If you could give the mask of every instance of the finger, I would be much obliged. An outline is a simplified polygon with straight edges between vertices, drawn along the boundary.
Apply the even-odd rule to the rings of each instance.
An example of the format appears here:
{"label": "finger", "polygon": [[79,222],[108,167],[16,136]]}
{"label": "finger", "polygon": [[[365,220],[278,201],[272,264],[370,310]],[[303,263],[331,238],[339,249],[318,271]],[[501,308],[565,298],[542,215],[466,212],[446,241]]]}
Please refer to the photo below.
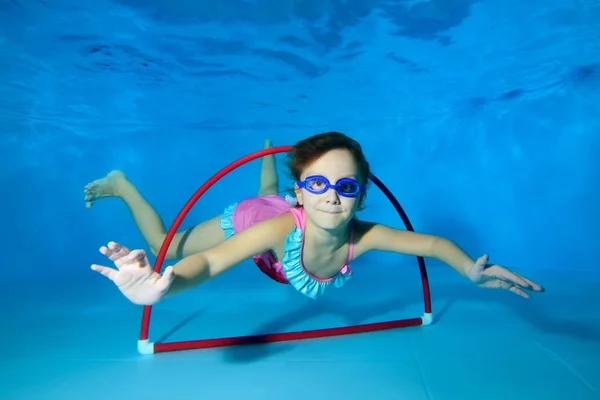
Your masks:
{"label": "finger", "polygon": [[150,265],[148,258],[144,250],[134,250],[125,256],[115,261],[115,265],[119,268],[122,268],[124,265],[133,264],[137,265],[140,268],[144,268]]}
{"label": "finger", "polygon": [[510,283],[499,279],[495,279],[484,282],[478,286],[480,286],[485,288],[498,289],[510,289],[511,286],[514,286]]}
{"label": "finger", "polygon": [[535,292],[541,292],[545,290],[539,285],[533,282],[514,272],[506,270],[498,274],[500,278],[512,282],[512,283],[520,286],[525,289],[537,291]]}
{"label": "finger", "polygon": [[168,288],[174,280],[175,276],[174,270],[172,266],[168,266],[163,272],[163,273],[161,277],[158,282],[161,288],[164,290]]}
{"label": "finger", "polygon": [[484,254],[484,255],[478,258],[472,268],[470,269],[469,274],[471,276],[478,276],[482,274],[485,269],[487,262],[488,258],[487,254]]}
{"label": "finger", "polygon": [[528,299],[530,297],[527,293],[516,286],[512,285],[511,285],[509,289],[512,292],[520,296]]}
{"label": "finger", "polygon": [[126,247],[115,242],[110,241],[108,244],[108,248],[112,253],[113,254],[109,257],[111,261],[115,261],[120,258],[123,257],[127,256],[132,251]]}
{"label": "finger", "polygon": [[139,263],[141,268],[142,267],[148,266],[150,265],[148,257],[146,251],[139,249],[141,250],[135,250],[130,253],[130,257],[131,257]]}
{"label": "finger", "polygon": [[487,254],[485,254],[481,256],[476,260],[477,265],[478,264],[483,264],[485,266],[487,263],[489,259],[489,255]]}
{"label": "finger", "polygon": [[529,288],[531,286],[528,281],[523,278],[519,275],[508,270],[501,270],[496,275],[498,278],[506,280],[525,288]]}
{"label": "finger", "polygon": [[130,253],[130,250],[126,247],[118,244],[114,242],[109,242],[108,247],[103,245],[100,249],[100,252],[114,262]]}
{"label": "finger", "polygon": [[532,289],[536,291],[543,292],[544,290],[544,288],[540,285],[520,275],[519,274],[520,278],[521,278],[527,282]]}
{"label": "finger", "polygon": [[125,246],[120,244],[113,241],[112,241],[108,243],[108,246],[110,249],[117,250],[120,252],[128,254],[132,251],[131,250]]}
{"label": "finger", "polygon": [[505,281],[496,279],[484,283],[480,285],[482,287],[496,289],[507,289],[516,294],[520,296],[528,299],[530,297],[528,294],[518,287]]}
{"label": "finger", "polygon": [[521,275],[511,271],[503,267],[498,266],[494,265],[494,266],[485,271],[485,275],[495,278],[506,280],[519,285],[524,288],[529,289],[540,292],[544,292],[545,290],[542,286],[526,278]]}
{"label": "finger", "polygon": [[494,279],[498,279],[506,281],[512,284],[518,284],[525,287],[529,286],[527,282],[521,279],[519,275],[501,266],[494,265],[484,271],[484,275]]}
{"label": "finger", "polygon": [[117,275],[117,271],[115,269],[108,267],[95,264],[91,264],[91,269],[105,276],[111,280],[112,281],[114,281]]}

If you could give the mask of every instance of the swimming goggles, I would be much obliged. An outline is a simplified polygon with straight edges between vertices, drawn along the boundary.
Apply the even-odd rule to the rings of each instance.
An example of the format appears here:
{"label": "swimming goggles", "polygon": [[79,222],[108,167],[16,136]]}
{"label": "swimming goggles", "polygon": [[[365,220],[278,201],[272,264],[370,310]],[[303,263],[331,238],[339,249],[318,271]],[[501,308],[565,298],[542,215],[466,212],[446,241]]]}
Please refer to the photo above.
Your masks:
{"label": "swimming goggles", "polygon": [[296,182],[298,186],[314,194],[322,194],[326,192],[331,188],[335,189],[339,195],[346,197],[355,197],[365,190],[365,187],[360,185],[357,181],[351,178],[343,178],[337,181],[336,184],[331,184],[327,178],[319,175],[306,177],[304,181],[298,181]]}

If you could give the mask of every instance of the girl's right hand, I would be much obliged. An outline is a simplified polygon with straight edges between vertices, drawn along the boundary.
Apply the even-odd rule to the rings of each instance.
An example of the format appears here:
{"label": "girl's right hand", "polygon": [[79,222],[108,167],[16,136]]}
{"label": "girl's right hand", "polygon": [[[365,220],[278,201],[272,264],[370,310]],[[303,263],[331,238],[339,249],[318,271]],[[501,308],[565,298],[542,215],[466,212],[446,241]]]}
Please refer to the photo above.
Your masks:
{"label": "girl's right hand", "polygon": [[154,271],[144,250],[135,250],[131,251],[126,247],[114,242],[109,242],[107,246],[101,246],[100,252],[114,262],[116,269],[96,264],[91,265],[91,269],[100,273],[113,281],[122,293],[132,302],[139,305],[153,305],[159,301],[164,297],[175,277],[173,268],[170,266],[165,269],[162,275]]}

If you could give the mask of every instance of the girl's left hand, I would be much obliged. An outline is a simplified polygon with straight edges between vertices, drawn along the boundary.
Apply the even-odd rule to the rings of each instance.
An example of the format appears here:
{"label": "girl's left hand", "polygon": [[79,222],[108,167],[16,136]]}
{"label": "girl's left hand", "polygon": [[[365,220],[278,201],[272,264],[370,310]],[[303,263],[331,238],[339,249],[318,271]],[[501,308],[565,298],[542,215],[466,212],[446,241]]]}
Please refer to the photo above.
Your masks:
{"label": "girl's left hand", "polygon": [[467,273],[467,278],[480,287],[499,289],[507,289],[516,294],[529,299],[529,295],[522,289],[531,290],[538,292],[543,292],[544,288],[537,284],[499,265],[493,264],[487,264],[488,258],[487,254],[480,257],[470,269]]}

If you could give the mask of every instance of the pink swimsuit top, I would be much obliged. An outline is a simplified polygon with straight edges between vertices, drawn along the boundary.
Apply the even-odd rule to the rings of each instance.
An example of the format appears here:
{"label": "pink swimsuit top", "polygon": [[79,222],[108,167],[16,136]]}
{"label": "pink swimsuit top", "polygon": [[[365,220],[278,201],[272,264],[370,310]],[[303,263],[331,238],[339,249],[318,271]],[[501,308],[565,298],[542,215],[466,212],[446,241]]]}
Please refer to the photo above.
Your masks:
{"label": "pink swimsuit top", "polygon": [[287,210],[295,217],[296,225],[287,236],[284,247],[284,255],[281,262],[277,261],[274,254],[270,251],[254,257],[256,263],[260,269],[276,281],[286,284],[290,284],[297,290],[308,297],[315,299],[323,295],[326,289],[332,285],[337,288],[341,287],[352,277],[352,271],[349,264],[353,257],[354,247],[354,219],[351,223],[351,227],[348,260],[340,269],[336,274],[328,278],[319,278],[307,271],[302,262],[303,239],[303,235],[305,228],[305,212],[303,207],[298,208],[292,207]]}

